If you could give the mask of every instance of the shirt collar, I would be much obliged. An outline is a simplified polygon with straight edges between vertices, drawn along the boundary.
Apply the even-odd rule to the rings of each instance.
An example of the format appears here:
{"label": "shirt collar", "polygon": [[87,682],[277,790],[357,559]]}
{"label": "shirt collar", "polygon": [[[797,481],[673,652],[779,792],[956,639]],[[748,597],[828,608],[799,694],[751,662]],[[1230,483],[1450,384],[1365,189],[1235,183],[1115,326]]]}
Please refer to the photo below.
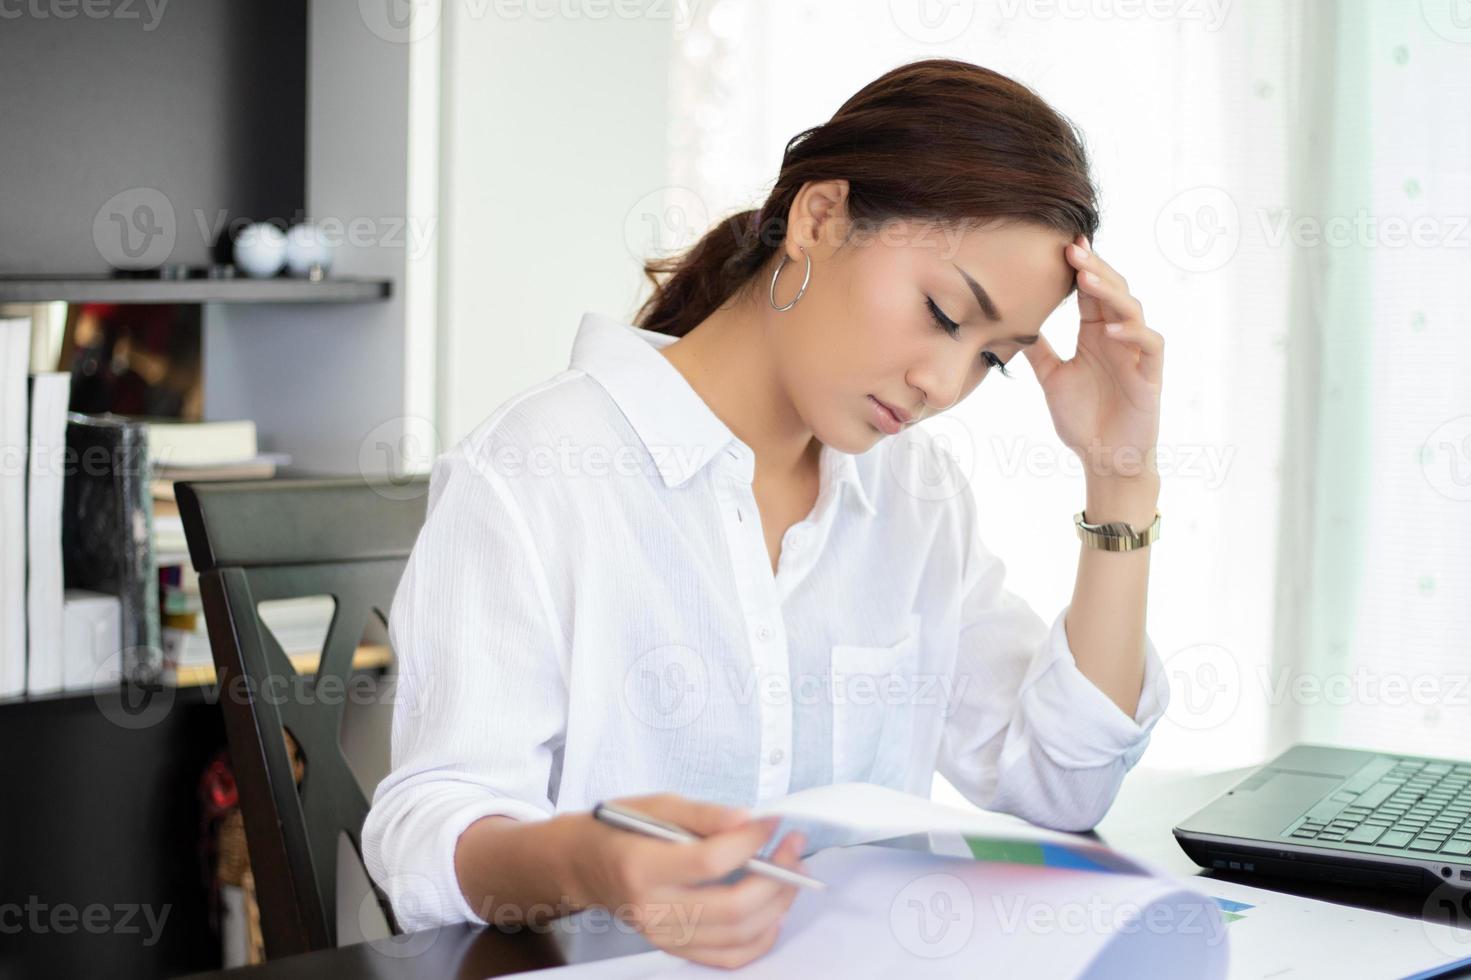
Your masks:
{"label": "shirt collar", "polygon": [[[606,390],[649,451],[667,488],[680,487],[722,450],[730,451],[746,468],[747,478],[753,472],[754,456],[750,448],[721,421],[677,369],[657,351],[679,338],[637,327],[596,312],[587,312],[582,317],[572,349],[570,366],[589,374]],[[834,483],[850,487],[849,497],[868,516],[877,513],[861,475],[855,456],[823,446],[820,455],[820,478],[823,489]]]}

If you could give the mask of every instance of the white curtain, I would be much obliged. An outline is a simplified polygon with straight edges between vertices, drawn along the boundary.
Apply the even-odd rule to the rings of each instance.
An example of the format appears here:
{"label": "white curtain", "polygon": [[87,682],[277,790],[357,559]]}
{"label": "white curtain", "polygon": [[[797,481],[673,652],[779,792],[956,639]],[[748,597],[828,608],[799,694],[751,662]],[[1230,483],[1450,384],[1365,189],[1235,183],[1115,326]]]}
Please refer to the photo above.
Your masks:
{"label": "white curtain", "polygon": [[[1439,215],[1441,237],[1450,238],[1448,215],[1467,213],[1471,19],[1462,25],[1450,0],[1374,0],[1201,0],[1125,5],[1104,0],[869,1],[707,0],[676,30],[668,213],[682,217],[662,243],[675,250],[721,215],[760,203],[771,186],[787,138],[827,118],[860,86],[905,60],[962,57],[1022,80],[1084,129],[1104,215],[1096,249],[1123,273],[1168,342],[1161,441],[1163,537],[1152,559],[1148,627],[1166,661],[1173,702],[1144,762],[1159,767],[1246,765],[1298,737],[1433,750],[1429,735],[1471,732],[1468,710],[1382,709],[1361,696],[1346,706],[1302,693],[1356,667],[1445,676],[1468,662],[1459,640],[1471,615],[1471,336],[1466,330],[1469,232],[1437,248],[1323,245],[1310,232],[1334,230],[1360,206],[1381,217]],[[993,376],[964,404],[933,421],[970,475],[988,543],[1007,563],[1009,585],[1049,619],[1070,598],[1078,548],[1071,521],[1085,490],[1074,456],[1059,443],[1025,358],[1015,360],[1015,381]],[[1043,329],[1065,357],[1076,342],[1076,306],[1070,301]]]}
{"label": "white curtain", "polygon": [[1335,69],[1312,102],[1322,118],[1302,171],[1308,218],[1300,234],[1289,231],[1299,262],[1298,306],[1307,373],[1289,445],[1305,469],[1301,495],[1289,505],[1297,531],[1282,568],[1299,595],[1278,613],[1283,657],[1276,676],[1284,709],[1277,714],[1280,737],[1464,757],[1471,748],[1471,500],[1471,138],[1471,6],[1460,0],[1360,2],[1314,8],[1313,42]]}

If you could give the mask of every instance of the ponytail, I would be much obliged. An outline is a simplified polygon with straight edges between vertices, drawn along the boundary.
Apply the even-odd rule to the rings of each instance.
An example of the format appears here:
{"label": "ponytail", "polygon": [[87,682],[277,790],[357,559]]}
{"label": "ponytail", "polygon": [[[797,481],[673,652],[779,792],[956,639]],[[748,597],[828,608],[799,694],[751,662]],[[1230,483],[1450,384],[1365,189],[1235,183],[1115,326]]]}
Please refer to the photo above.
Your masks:
{"label": "ponytail", "polygon": [[780,239],[767,245],[759,231],[759,209],[750,209],[728,216],[710,230],[690,249],[681,255],[645,261],[643,268],[644,275],[654,287],[654,292],[639,310],[635,323],[644,329],[682,337],[750,282],[755,273],[780,244]]}

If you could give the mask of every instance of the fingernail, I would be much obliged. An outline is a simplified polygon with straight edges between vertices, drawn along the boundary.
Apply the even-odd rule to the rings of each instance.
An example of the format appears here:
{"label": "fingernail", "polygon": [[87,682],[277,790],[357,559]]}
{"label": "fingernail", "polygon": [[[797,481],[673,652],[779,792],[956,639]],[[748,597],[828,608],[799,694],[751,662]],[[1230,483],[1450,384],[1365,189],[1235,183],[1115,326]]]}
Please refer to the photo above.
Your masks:
{"label": "fingernail", "polygon": [[1089,254],[1089,250],[1085,242],[1081,239],[1074,244],[1084,258]]}
{"label": "fingernail", "polygon": [[1105,326],[1106,331],[1110,333],[1119,333],[1122,329],[1122,323],[1106,323]]}
{"label": "fingernail", "polygon": [[1094,273],[1085,271],[1082,274],[1084,281],[1092,285],[1096,285],[1099,281],[1099,277]]}

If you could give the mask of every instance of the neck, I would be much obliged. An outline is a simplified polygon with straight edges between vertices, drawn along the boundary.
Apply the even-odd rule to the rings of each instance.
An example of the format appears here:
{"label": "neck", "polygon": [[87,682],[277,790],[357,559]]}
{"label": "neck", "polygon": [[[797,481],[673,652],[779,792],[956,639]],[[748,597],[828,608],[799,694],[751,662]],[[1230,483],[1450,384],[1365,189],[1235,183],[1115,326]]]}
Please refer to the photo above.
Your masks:
{"label": "neck", "polygon": [[814,464],[820,449],[809,426],[799,416],[781,380],[771,339],[784,324],[777,323],[775,311],[763,310],[756,300],[764,300],[757,290],[718,309],[677,340],[660,349],[719,419],[755,453],[757,469],[770,474],[792,473]]}

